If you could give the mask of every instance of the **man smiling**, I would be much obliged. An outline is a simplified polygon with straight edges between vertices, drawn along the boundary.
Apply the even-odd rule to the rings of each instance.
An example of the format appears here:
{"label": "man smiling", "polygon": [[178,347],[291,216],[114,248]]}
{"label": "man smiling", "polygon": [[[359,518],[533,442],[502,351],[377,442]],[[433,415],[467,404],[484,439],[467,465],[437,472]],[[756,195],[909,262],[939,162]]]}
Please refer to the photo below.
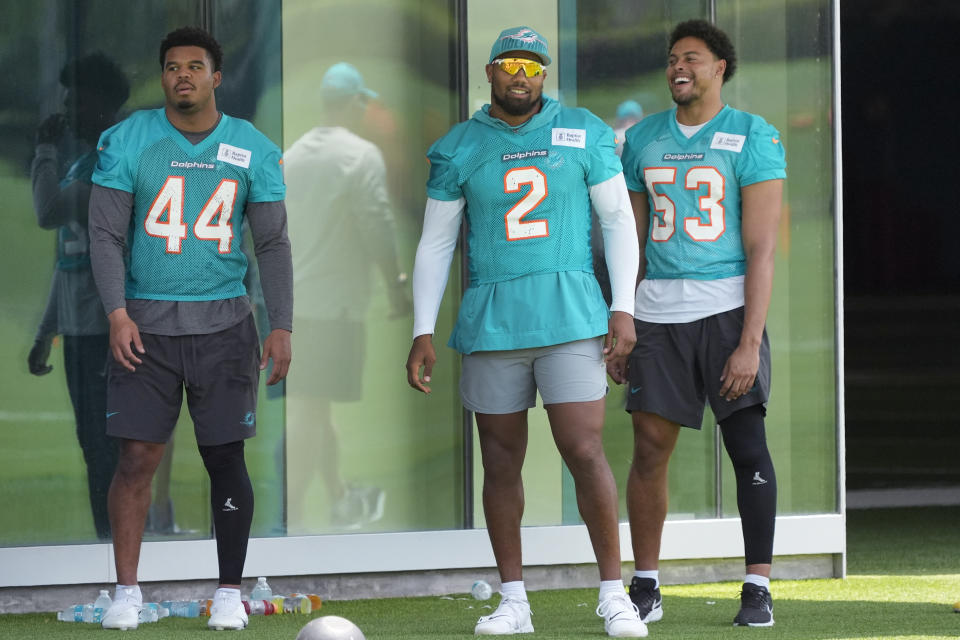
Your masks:
{"label": "man smiling", "polygon": [[710,403],[735,473],[744,544],[746,572],[735,626],[770,626],[774,625],[770,580],[777,498],[774,466],[766,442],[764,421],[771,380],[770,349],[765,324],[772,289],[775,251],[785,170],[785,156],[778,131],[757,115],[734,109],[723,101],[721,91],[736,69],[736,51],[724,31],[700,19],[678,24],[671,35],[665,76],[676,108],[650,116],[628,130],[622,158],[641,245],[641,265],[635,312],[638,343],[628,362],[611,362],[610,373],[617,382],[629,381],[628,411],[632,413],[635,438],[634,456],[626,491],[636,569],[629,593],[647,623],[660,620],[663,614],[658,568],[663,523],[667,510],[667,468],[682,426],[700,430],[706,401]]}
{"label": "man smiling", "polygon": [[[474,633],[495,635],[533,632],[531,614],[523,580],[520,526],[524,503],[521,470],[527,443],[527,412],[540,392],[558,448],[575,481],[578,504],[598,561],[601,579],[598,611],[611,637],[643,637],[648,631],[624,591],[620,570],[616,485],[602,448],[606,358],[625,358],[635,342],[632,318],[633,290],[639,256],[631,209],[612,130],[587,110],[566,108],[541,94],[550,58],[545,38],[527,26],[504,30],[493,44],[486,73],[491,86],[491,102],[435,143],[429,151],[428,201],[414,271],[414,340],[407,363],[408,384],[427,394],[436,357],[431,339],[464,213],[469,224],[469,283],[449,345],[464,355],[459,389],[463,405],[476,415],[484,471],[483,502],[487,526],[502,584],[502,599],[495,612],[478,620]],[[593,273],[590,243],[591,205],[599,212],[613,291],[613,303],[609,310]]]}

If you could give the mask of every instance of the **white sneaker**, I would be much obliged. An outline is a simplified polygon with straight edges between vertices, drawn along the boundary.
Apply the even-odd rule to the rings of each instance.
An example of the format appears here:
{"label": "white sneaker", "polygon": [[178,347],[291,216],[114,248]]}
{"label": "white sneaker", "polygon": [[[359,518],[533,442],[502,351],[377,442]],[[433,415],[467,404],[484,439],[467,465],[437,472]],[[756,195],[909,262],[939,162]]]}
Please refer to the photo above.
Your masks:
{"label": "white sneaker", "polygon": [[529,601],[503,596],[498,607],[491,615],[480,617],[475,627],[474,635],[508,635],[520,633],[530,633],[534,631],[531,620],[531,613]]}
{"label": "white sneaker", "polygon": [[214,597],[210,612],[210,618],[207,626],[212,629],[219,630],[242,630],[248,625],[248,617],[244,607],[238,596],[233,596],[218,589]]}
{"label": "white sneaker", "polygon": [[609,595],[600,602],[596,610],[597,615],[605,618],[605,630],[610,637],[647,637],[648,629],[640,617],[638,609],[625,592],[619,591]]}
{"label": "white sneaker", "polygon": [[138,626],[139,618],[142,607],[142,598],[137,598],[132,589],[122,589],[102,616],[101,623],[103,629],[135,630]]}

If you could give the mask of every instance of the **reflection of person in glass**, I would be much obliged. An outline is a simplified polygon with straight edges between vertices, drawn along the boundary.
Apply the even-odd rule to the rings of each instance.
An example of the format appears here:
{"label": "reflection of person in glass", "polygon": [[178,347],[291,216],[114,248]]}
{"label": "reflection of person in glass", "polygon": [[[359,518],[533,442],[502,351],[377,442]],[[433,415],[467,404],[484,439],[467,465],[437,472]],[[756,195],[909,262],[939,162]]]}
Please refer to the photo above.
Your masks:
{"label": "reflection of person in glass", "polygon": [[676,108],[647,117],[628,131],[622,158],[641,243],[641,277],[636,296],[637,345],[631,356],[609,364],[612,379],[629,382],[627,408],[632,414],[636,447],[626,490],[636,570],[629,593],[648,622],[662,618],[658,565],[663,522],[667,511],[669,459],[683,425],[700,430],[706,401],[710,403],[734,468],[745,549],[746,575],[735,625],[770,626],[774,624],[769,586],[776,510],[776,478],[765,435],[765,408],[770,388],[770,353],[765,322],[771,294],[785,164],[779,132],[759,116],[736,110],[723,102],[720,91],[735,71],[736,55],[728,36],[706,21],[696,20],[680,23],[671,34],[666,76]]}
{"label": "reflection of person in glass", "polygon": [[613,127],[617,142],[616,152],[618,156],[622,156],[623,145],[626,131],[632,126],[643,119],[643,107],[635,100],[629,99],[620,103],[617,107],[615,114],[615,120]]}
{"label": "reflection of person in glass", "polygon": [[[621,574],[616,485],[601,444],[607,389],[604,359],[628,355],[635,341],[631,314],[638,255],[634,223],[611,128],[585,109],[566,108],[541,93],[550,60],[545,39],[531,28],[517,27],[503,31],[494,43],[486,70],[492,101],[433,145],[428,152],[431,168],[423,228],[414,270],[414,340],[407,363],[408,384],[427,394],[436,357],[431,339],[463,217],[467,215],[470,283],[464,294],[450,346],[462,353],[461,401],[476,417],[484,469],[483,504],[488,530],[501,579],[503,596],[497,609],[477,622],[475,634],[532,633],[531,613],[523,582],[520,526],[524,504],[521,472],[527,444],[527,413],[541,394],[557,447],[574,478],[578,505],[596,554],[601,579],[598,609],[609,636],[644,637],[648,632],[624,590]],[[605,303],[593,273],[590,246],[591,206],[596,208],[605,239],[613,289],[613,313]]]}
{"label": "reflection of person in glass", "polygon": [[307,487],[316,473],[320,474],[331,505],[331,524],[337,528],[358,528],[382,517],[385,495],[381,489],[344,481],[340,468],[341,441],[334,423],[331,403],[356,402],[363,398],[362,383],[366,336],[366,318],[374,288],[374,271],[383,277],[392,316],[407,314],[412,309],[397,255],[394,216],[387,192],[386,170],[380,149],[355,133],[363,122],[368,101],[377,95],[365,86],[361,74],[351,65],[342,61],[327,69],[320,84],[322,123],[299,138],[285,153],[285,177],[288,189],[289,226],[294,259],[295,316],[300,329],[293,342],[301,355],[295,375],[288,380],[288,431],[287,436],[288,532],[302,527],[311,508],[306,504]]}
{"label": "reflection of person in glass", "polygon": [[[106,434],[106,359],[109,352],[109,326],[97,293],[90,264],[87,218],[92,175],[97,156],[95,146],[101,132],[113,124],[118,110],[129,96],[129,85],[119,67],[102,53],[93,53],[68,63],[60,72],[60,82],[66,90],[64,102],[65,113],[51,115],[38,127],[36,152],[31,168],[34,208],[38,223],[43,229],[57,229],[57,257],[47,306],[28,359],[29,371],[35,375],[44,375],[53,369],[47,363],[53,336],[63,335],[64,366],[69,393],[76,420],[76,433],[86,465],[90,503],[97,536],[102,539],[110,538],[107,494],[117,460],[117,442]],[[62,149],[73,147],[74,151],[64,164]],[[68,164],[65,176],[59,169]]]}
{"label": "reflection of person in glass", "polygon": [[[150,495],[150,484],[180,414],[182,397],[186,395],[201,457],[210,479],[210,496],[219,565],[219,586],[214,595],[208,626],[217,629],[242,629],[248,624],[239,589],[253,514],[253,491],[245,463],[244,440],[255,435],[259,373],[273,360],[268,386],[284,379],[289,365],[292,318],[292,268],[287,235],[280,150],[249,123],[219,112],[214,91],[221,81],[222,49],[205,30],[186,27],[170,32],[160,45],[161,85],[166,99],[164,108],[139,111],[102,134],[90,203],[91,258],[97,285],[110,322],[110,360],[107,401],[107,432],[121,439],[119,461],[110,489],[109,504],[117,578],[116,597],[101,621],[104,628],[136,628],[143,601],[136,575]],[[259,342],[243,280],[248,263],[240,245],[240,229],[245,218],[250,223],[272,329],[259,356]]]}

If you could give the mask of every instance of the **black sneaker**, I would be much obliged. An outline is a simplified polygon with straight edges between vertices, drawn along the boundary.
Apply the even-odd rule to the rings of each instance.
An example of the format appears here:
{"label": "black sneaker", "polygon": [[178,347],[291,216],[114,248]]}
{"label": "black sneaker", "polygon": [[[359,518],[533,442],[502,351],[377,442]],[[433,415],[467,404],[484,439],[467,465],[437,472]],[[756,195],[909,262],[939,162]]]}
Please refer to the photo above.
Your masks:
{"label": "black sneaker", "polygon": [[768,627],[774,625],[772,599],[770,592],[767,588],[749,583],[744,583],[741,592],[741,609],[733,621],[734,626]]}
{"label": "black sneaker", "polygon": [[654,579],[633,577],[629,589],[629,595],[632,602],[637,606],[641,620],[645,623],[657,622],[663,617],[662,600],[660,590]]}

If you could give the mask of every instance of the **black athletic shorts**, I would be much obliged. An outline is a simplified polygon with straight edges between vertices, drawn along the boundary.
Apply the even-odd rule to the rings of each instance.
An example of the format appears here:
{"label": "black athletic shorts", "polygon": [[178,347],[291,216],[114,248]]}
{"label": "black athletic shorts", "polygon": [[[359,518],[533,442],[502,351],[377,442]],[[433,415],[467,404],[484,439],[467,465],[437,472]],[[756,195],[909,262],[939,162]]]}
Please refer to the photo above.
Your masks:
{"label": "black athletic shorts", "polygon": [[684,426],[701,429],[705,404],[708,400],[718,423],[739,409],[759,404],[765,405],[769,397],[771,377],[770,349],[767,334],[764,329],[759,355],[758,375],[753,388],[736,400],[729,401],[720,396],[720,377],[727,359],[739,344],[745,311],[741,307],[688,323],[666,324],[635,320],[637,343],[628,360],[627,412],[641,411],[655,414]]}
{"label": "black athletic shorts", "polygon": [[259,375],[260,347],[252,314],[233,327],[211,334],[172,336],[140,333],[146,354],[137,354],[142,361],[132,373],[110,357],[107,402],[107,434],[115,437],[159,443],[167,443],[178,420],[185,390],[198,444],[204,446],[218,445],[253,437],[256,432],[255,416]]}

